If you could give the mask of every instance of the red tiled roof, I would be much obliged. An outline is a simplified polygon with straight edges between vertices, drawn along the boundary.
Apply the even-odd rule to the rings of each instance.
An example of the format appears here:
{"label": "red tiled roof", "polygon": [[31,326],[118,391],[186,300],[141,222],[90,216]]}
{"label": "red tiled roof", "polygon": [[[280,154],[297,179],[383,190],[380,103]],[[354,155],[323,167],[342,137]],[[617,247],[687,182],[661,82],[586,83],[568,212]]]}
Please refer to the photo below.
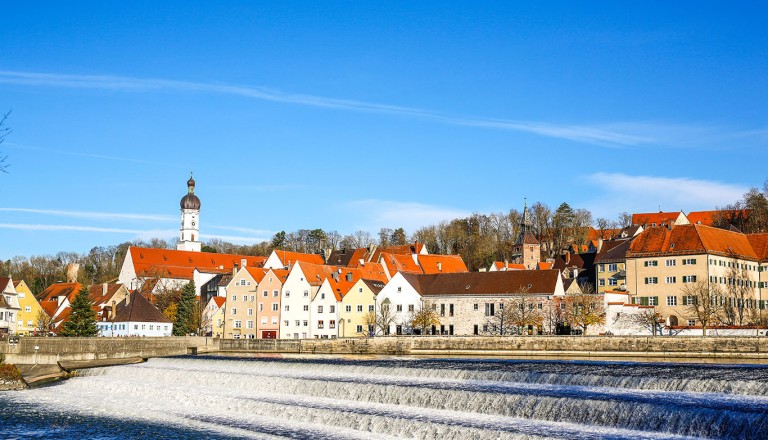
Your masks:
{"label": "red tiled roof", "polygon": [[679,212],[660,212],[656,213],[637,213],[632,215],[632,224],[641,226],[654,224],[658,226],[665,224],[672,224],[678,218],[681,213]]}
{"label": "red tiled roof", "polygon": [[4,291],[5,289],[8,285],[11,280],[9,277],[0,277],[0,292]]}
{"label": "red tiled roof", "polygon": [[747,237],[751,245],[756,256],[761,262],[768,260],[768,233],[759,233],[755,234],[748,234]]}
{"label": "red tiled roof", "polygon": [[732,231],[695,224],[674,226],[671,230],[666,228],[650,228],[645,230],[633,240],[626,257],[639,257],[659,255],[690,255],[707,253],[725,256],[733,256],[757,261],[757,257],[746,235]]}
{"label": "red tiled roof", "polygon": [[382,254],[386,253],[390,254],[403,255],[420,254],[424,246],[422,243],[416,242],[415,243],[403,245],[384,246],[375,249],[373,254],[370,260],[374,262],[381,262]]}
{"label": "red tiled roof", "polygon": [[149,248],[131,247],[129,249],[137,276],[144,277],[174,278],[193,280],[193,273],[196,268],[200,271],[208,272],[219,271],[231,271],[235,265],[240,266],[242,258],[246,260],[248,266],[256,267],[264,265],[267,257],[257,256],[246,256],[227,254]]}
{"label": "red tiled roof", "polygon": [[225,304],[226,300],[226,298],[224,297],[214,297],[213,299],[217,306],[220,308]]}
{"label": "red tiled roof", "polygon": [[427,274],[444,273],[455,273],[468,272],[468,269],[460,255],[418,255],[418,262],[422,269],[423,273]]}
{"label": "red tiled roof", "polygon": [[58,308],[58,302],[55,300],[49,300],[47,301],[39,301],[39,303],[43,311],[48,315],[52,317],[53,317],[55,313]]}
{"label": "red tiled roof", "polygon": [[257,283],[261,283],[262,280],[266,274],[269,270],[270,269],[246,267],[246,270]]}
{"label": "red tiled roof", "polygon": [[701,224],[709,226],[713,226],[715,222],[718,218],[726,218],[738,216],[747,217],[750,211],[748,210],[714,210],[710,211],[704,211],[690,212],[687,216],[689,220],[692,224]]}
{"label": "red tiled roof", "polygon": [[282,263],[286,266],[290,264],[292,265],[298,262],[303,262],[321,265],[325,263],[322,256],[317,254],[310,254],[302,253],[280,250],[275,250],[275,252]]}
{"label": "red tiled roof", "polygon": [[38,301],[42,301],[55,300],[56,297],[61,296],[65,296],[71,303],[73,300],[75,295],[82,289],[82,284],[75,282],[77,283],[56,283],[49,286],[37,296]]}
{"label": "red tiled roof", "polygon": [[304,262],[299,262],[298,265],[300,266],[301,270],[305,277],[305,280],[311,285],[316,286],[320,286],[327,277],[331,276],[332,273],[338,269],[336,266],[330,266],[319,264],[315,264]]}
{"label": "red tiled roof", "polygon": [[537,269],[540,270],[547,270],[552,269],[553,265],[553,263],[551,262],[541,262],[541,261],[537,263]]}
{"label": "red tiled roof", "polygon": [[103,284],[96,284],[89,287],[89,298],[96,306],[108,303],[111,299],[120,289],[124,285],[120,284],[107,284],[107,288],[105,294],[103,288]]}
{"label": "red tiled roof", "polygon": [[527,269],[524,264],[514,263],[506,263],[501,261],[497,261],[492,264],[496,267],[497,270],[525,270]]}
{"label": "red tiled roof", "polygon": [[386,266],[391,276],[398,272],[414,273],[421,274],[423,269],[416,263],[411,255],[395,254],[385,252],[381,252],[381,264]]}

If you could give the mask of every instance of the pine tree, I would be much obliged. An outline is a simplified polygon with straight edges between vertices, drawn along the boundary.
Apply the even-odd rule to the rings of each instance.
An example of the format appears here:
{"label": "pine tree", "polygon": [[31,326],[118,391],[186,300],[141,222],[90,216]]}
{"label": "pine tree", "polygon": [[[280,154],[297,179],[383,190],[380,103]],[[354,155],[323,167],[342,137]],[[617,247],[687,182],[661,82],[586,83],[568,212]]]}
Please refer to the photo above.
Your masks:
{"label": "pine tree", "polygon": [[89,293],[87,288],[83,287],[76,295],[71,305],[71,310],[68,321],[64,323],[62,331],[62,336],[79,337],[86,337],[95,336],[99,333],[96,324],[96,314],[92,308],[93,304],[89,297]]}
{"label": "pine tree", "polygon": [[184,336],[198,329],[193,328],[195,320],[194,314],[196,309],[195,305],[196,299],[194,282],[190,282],[183,287],[176,314],[176,318],[174,325],[173,334],[177,336]]}

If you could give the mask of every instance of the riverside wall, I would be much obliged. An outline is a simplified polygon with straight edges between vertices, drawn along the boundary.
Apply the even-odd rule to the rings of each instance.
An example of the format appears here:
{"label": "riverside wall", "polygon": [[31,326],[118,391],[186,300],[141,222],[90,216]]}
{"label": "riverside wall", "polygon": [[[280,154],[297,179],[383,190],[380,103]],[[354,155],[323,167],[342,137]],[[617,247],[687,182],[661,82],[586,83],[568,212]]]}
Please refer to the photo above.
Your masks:
{"label": "riverside wall", "polygon": [[534,357],[588,357],[719,358],[735,358],[768,359],[768,337],[748,337],[614,336],[542,336],[474,337],[431,337],[380,337],[365,339],[249,340],[221,340],[218,347],[221,353],[282,353],[325,354],[387,355],[511,356]]}
{"label": "riverside wall", "polygon": [[133,358],[144,358],[181,355],[191,353],[213,352],[218,350],[218,341],[211,338],[201,337],[136,338],[108,338],[20,337],[18,343],[0,342],[0,357],[4,357],[5,362],[21,365],[55,365],[60,362],[109,360]]}

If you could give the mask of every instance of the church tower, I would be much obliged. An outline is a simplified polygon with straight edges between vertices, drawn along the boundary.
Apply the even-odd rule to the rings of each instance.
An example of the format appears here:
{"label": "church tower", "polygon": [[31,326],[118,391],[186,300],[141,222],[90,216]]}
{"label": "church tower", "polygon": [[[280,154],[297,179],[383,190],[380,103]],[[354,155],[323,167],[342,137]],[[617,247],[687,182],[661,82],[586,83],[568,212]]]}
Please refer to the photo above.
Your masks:
{"label": "church tower", "polygon": [[177,246],[177,250],[200,252],[202,245],[200,241],[199,230],[199,213],[201,204],[199,198],[194,194],[195,182],[191,176],[187,183],[188,189],[188,193],[180,200],[181,216],[181,221],[180,240]]}
{"label": "church tower", "polygon": [[528,209],[526,200],[520,226],[520,233],[513,247],[513,256],[518,264],[523,264],[528,269],[536,269],[541,257],[541,248],[540,243],[533,233],[532,223],[530,213]]}

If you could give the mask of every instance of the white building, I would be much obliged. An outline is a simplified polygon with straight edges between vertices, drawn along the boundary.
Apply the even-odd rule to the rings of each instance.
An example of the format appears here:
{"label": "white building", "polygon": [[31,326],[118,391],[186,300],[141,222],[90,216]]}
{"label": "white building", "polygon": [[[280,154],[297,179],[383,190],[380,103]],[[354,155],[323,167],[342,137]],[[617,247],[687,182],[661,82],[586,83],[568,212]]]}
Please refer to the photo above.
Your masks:
{"label": "white building", "polygon": [[21,309],[15,288],[11,278],[5,277],[0,277],[0,333],[16,333],[17,324],[16,320]]}
{"label": "white building", "polygon": [[137,292],[133,292],[123,301],[117,305],[114,316],[111,320],[97,322],[100,337],[160,337],[173,336],[173,323],[143,296]]}
{"label": "white building", "polygon": [[310,325],[312,318],[310,306],[313,298],[325,280],[336,269],[332,266],[318,265],[299,261],[291,270],[283,285],[281,302],[280,327],[280,339],[303,339],[315,337]]}
{"label": "white building", "polygon": [[188,189],[188,193],[180,200],[181,216],[181,224],[180,239],[176,249],[196,252],[200,252],[202,245],[200,241],[199,226],[199,215],[201,204],[200,199],[194,194],[195,182],[191,176],[187,183]]}

